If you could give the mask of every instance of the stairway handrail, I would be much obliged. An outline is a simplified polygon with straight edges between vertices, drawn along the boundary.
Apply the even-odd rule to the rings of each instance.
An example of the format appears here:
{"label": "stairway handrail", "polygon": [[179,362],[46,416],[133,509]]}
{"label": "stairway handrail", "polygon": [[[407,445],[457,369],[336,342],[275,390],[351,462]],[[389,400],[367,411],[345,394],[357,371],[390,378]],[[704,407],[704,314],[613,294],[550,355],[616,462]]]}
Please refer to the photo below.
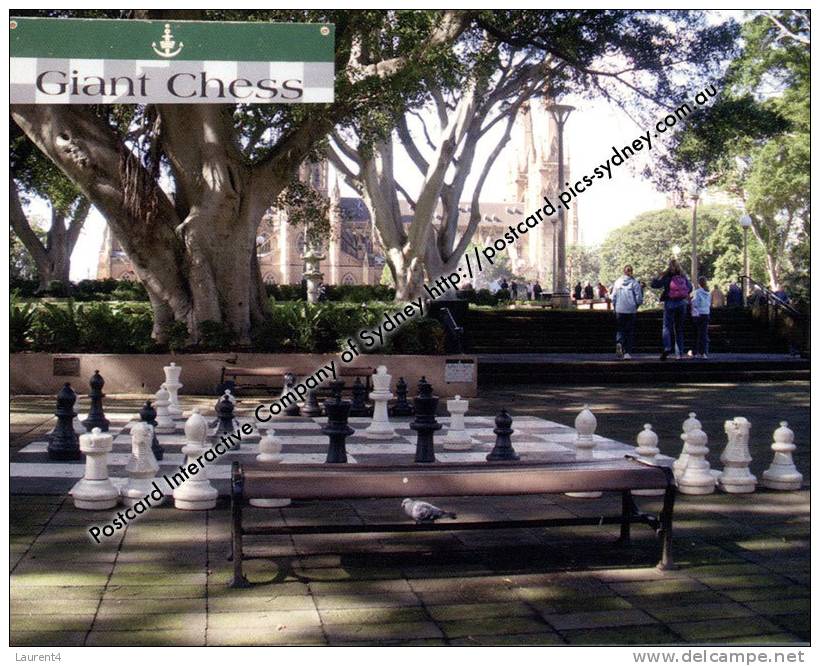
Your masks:
{"label": "stairway handrail", "polygon": [[779,297],[766,286],[758,282],[749,276],[744,274],[740,279],[745,280],[761,289],[768,302],[785,311],[794,318],[801,318],[805,315],[799,310]]}

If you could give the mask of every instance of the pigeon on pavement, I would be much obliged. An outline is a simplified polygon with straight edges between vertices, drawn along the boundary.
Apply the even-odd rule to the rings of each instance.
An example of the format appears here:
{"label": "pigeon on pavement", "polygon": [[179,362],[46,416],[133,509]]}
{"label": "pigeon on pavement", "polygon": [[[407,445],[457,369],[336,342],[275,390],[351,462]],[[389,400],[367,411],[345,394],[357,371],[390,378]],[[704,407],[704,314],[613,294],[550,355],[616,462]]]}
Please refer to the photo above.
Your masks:
{"label": "pigeon on pavement", "polygon": [[417,524],[434,522],[440,518],[445,516],[455,520],[456,514],[452,512],[445,511],[427,502],[407,498],[402,501],[402,507],[407,515],[414,519]]}

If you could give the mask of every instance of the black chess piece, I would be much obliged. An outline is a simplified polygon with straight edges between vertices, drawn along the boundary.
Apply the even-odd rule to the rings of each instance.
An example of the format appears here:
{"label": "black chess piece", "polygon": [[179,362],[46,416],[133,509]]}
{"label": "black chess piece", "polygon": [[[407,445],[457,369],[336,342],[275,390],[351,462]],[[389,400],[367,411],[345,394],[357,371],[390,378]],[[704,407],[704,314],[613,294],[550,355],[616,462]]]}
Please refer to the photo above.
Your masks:
{"label": "black chess piece", "polygon": [[403,377],[400,377],[396,385],[396,395],[397,399],[395,403],[389,410],[390,416],[401,417],[412,416],[414,412],[412,407],[407,398],[408,386]]}
{"label": "black chess piece", "polygon": [[297,379],[293,373],[286,373],[284,376],[285,386],[285,390],[283,391],[283,395],[290,394],[294,401],[285,408],[284,414],[288,416],[300,416],[300,410],[299,406],[296,402],[296,394],[293,390]]}
{"label": "black chess piece", "polygon": [[98,428],[103,432],[108,432],[110,424],[104,413],[102,406],[102,399],[106,396],[102,391],[105,381],[96,369],[89,383],[91,389],[89,394],[90,402],[90,408],[86,419],[82,421],[87,432],[91,432],[93,428]]}
{"label": "black chess piece", "polygon": [[[235,418],[234,411],[234,404],[226,394],[219,403],[217,407],[217,418],[218,422],[215,436],[217,439],[223,435],[234,433]],[[237,450],[241,447],[238,440],[232,450]]]}
{"label": "black chess piece", "polygon": [[357,377],[352,387],[352,398],[350,414],[352,416],[370,416],[372,412],[371,408],[367,406],[366,399],[367,389],[359,377]]}
{"label": "black chess piece", "polygon": [[150,400],[149,399],[139,411],[140,421],[147,423],[153,427],[151,449],[157,461],[161,461],[163,459],[164,449],[159,443],[156,433],[155,428],[157,424],[156,417],[157,413]]}
{"label": "black chess piece", "polygon": [[322,416],[322,408],[318,401],[316,389],[308,389],[305,402],[300,410],[303,416],[309,417]]}
{"label": "black chess piece", "polygon": [[323,433],[329,437],[329,442],[326,463],[347,463],[345,443],[346,438],[356,432],[348,424],[348,420],[351,403],[336,397],[323,403],[328,419],[327,423],[321,429]]}
{"label": "black chess piece", "polygon": [[417,440],[415,462],[420,463],[427,463],[436,462],[434,448],[434,432],[442,428],[442,424],[437,422],[435,417],[439,398],[432,393],[433,387],[422,378],[419,384],[419,394],[414,398],[415,420],[408,426],[417,433]]}
{"label": "black chess piece", "polygon": [[494,448],[486,457],[486,461],[513,460],[519,460],[519,456],[515,451],[511,442],[511,435],[514,431],[511,427],[512,419],[506,409],[502,409],[496,417],[495,422],[496,426],[493,431],[496,435],[496,442]]}
{"label": "black chess piece", "polygon": [[345,384],[344,380],[338,379],[329,382],[329,386],[331,391],[331,398],[336,399],[334,398],[342,399],[342,393],[344,389]]}
{"label": "black chess piece", "polygon": [[47,450],[49,459],[56,460],[81,460],[78,435],[74,432],[73,420],[77,413],[73,410],[76,400],[76,396],[69,383],[65,383],[57,396],[55,414],[57,418],[57,423],[54,429],[48,436],[48,445]]}

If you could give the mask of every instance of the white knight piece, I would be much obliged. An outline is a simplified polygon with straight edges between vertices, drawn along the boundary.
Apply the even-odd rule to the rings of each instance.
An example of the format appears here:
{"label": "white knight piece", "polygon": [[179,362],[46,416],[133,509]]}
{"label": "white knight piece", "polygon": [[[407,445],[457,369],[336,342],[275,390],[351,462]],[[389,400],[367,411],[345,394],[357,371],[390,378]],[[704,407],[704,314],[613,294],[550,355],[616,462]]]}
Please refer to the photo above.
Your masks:
{"label": "white knight piece", "polygon": [[734,419],[725,421],[724,427],[727,437],[727,444],[720,458],[724,466],[724,470],[718,475],[718,485],[725,492],[734,494],[749,493],[754,492],[757,484],[757,478],[750,473],[749,464],[752,460],[749,450],[749,440],[751,424],[745,417],[735,417]]}
{"label": "white knight piece", "polygon": [[102,433],[99,428],[94,428],[91,433],[82,434],[79,438],[80,449],[86,456],[85,475],[72,489],[69,494],[73,497],[75,507],[79,509],[94,510],[100,510],[113,508],[118,504],[120,494],[109,478],[108,469],[108,455],[111,451],[113,446],[113,436],[107,433]]}
{"label": "white knight piece", "polygon": [[[206,510],[215,508],[218,492],[209,481],[207,474],[207,466],[203,465],[199,472],[176,487],[173,492],[175,508],[185,510]],[[186,458],[185,464],[196,464],[197,458],[202,457],[208,449],[206,442],[208,431],[207,421],[200,413],[199,408],[194,408],[191,415],[185,422],[186,445],[181,449]]]}
{"label": "white knight piece", "polygon": [[[153,490],[153,483],[157,481],[156,476],[159,466],[151,448],[151,444],[153,437],[153,426],[144,422],[138,422],[133,425],[131,430],[132,448],[131,455],[125,469],[129,476],[128,480],[122,492],[123,502],[126,506],[131,507]],[[157,503],[162,503],[165,498],[164,497]]]}

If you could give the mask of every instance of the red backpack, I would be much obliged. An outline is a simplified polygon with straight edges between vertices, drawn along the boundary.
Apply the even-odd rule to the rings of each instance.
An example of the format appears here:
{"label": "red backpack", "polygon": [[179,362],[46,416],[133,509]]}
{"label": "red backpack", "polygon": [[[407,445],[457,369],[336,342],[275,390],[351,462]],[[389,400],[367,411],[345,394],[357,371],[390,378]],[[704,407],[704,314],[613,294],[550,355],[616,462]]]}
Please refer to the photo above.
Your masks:
{"label": "red backpack", "polygon": [[668,290],[668,298],[672,300],[679,300],[688,298],[690,290],[686,278],[682,275],[676,275],[671,278]]}

